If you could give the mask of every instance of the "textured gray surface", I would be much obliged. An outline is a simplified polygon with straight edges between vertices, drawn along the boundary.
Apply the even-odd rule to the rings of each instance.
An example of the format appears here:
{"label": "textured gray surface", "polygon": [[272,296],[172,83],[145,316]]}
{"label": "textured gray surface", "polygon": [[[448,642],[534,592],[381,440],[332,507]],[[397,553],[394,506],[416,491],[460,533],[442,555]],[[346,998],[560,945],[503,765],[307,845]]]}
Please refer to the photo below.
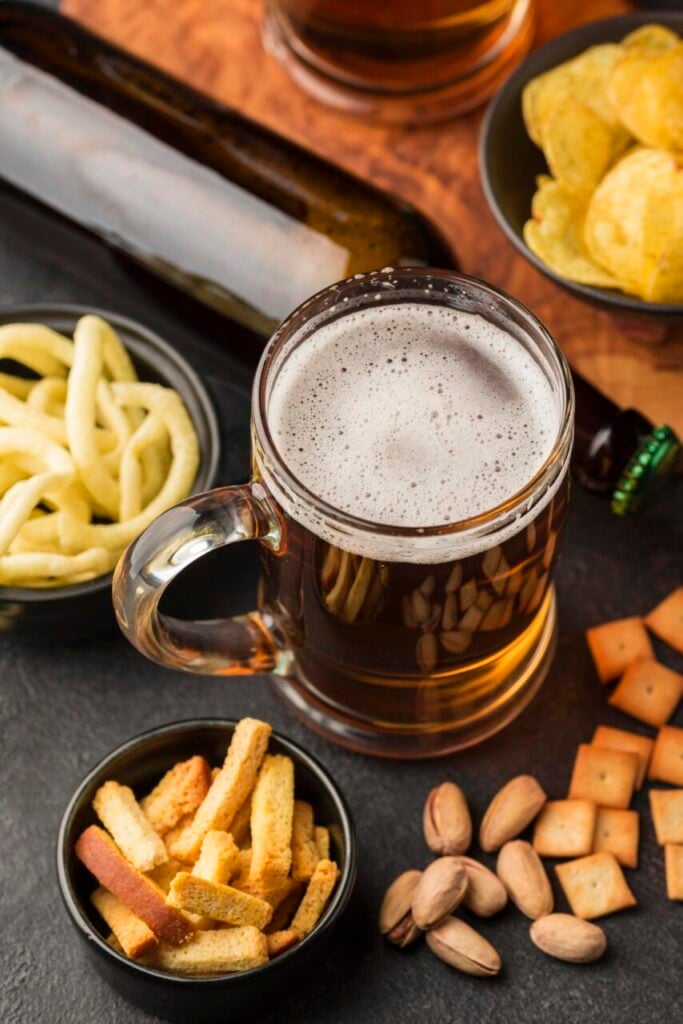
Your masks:
{"label": "textured gray surface", "polygon": [[[360,844],[360,879],[352,907],[330,948],[325,967],[262,1023],[375,1024],[429,1020],[462,1024],[576,1024],[639,1024],[680,1019],[683,1003],[683,907],[666,901],[661,853],[655,844],[644,792],[634,802],[643,815],[642,867],[628,875],[640,906],[604,921],[611,949],[596,966],[580,968],[549,961],[529,944],[526,920],[512,909],[480,927],[501,952],[505,968],[500,979],[481,981],[457,974],[432,958],[424,947],[400,952],[383,944],[375,930],[375,915],[385,886],[399,870],[429,861],[419,830],[422,805],[427,790],[447,776],[456,779],[467,793],[477,819],[494,790],[514,773],[531,770],[554,797],[565,794],[575,745],[590,738],[598,721],[631,727],[625,718],[606,706],[606,693],[596,684],[583,639],[584,628],[598,621],[645,611],[680,581],[682,537],[673,524],[680,513],[683,488],[680,482],[638,521],[618,523],[601,501],[577,491],[557,574],[561,629],[558,655],[542,692],[522,717],[500,736],[461,756],[416,765],[376,762],[332,747],[304,731],[277,697],[277,688],[264,678],[240,681],[209,680],[167,671],[147,663],[116,634],[77,644],[45,646],[38,635],[30,642],[0,637],[2,757],[0,761],[2,918],[0,1020],[9,1024],[139,1024],[150,1019],[112,993],[90,968],[61,905],[54,871],[54,845],[59,819],[71,793],[91,765],[121,741],[154,725],[200,715],[258,715],[312,750],[334,774],[352,806]],[[165,334],[190,356],[199,370],[230,380],[224,398],[227,447],[224,475],[238,480],[247,470],[247,369],[218,353],[168,308],[164,297],[150,294],[145,283],[128,276],[114,260],[84,246],[88,259],[72,258],[57,228],[47,227],[39,245],[25,233],[26,219],[9,217],[0,192],[0,303],[60,300],[104,305],[138,318]],[[254,586],[254,560],[240,553],[226,582],[226,604],[236,609]],[[682,663],[660,647],[664,661],[679,669]]]}

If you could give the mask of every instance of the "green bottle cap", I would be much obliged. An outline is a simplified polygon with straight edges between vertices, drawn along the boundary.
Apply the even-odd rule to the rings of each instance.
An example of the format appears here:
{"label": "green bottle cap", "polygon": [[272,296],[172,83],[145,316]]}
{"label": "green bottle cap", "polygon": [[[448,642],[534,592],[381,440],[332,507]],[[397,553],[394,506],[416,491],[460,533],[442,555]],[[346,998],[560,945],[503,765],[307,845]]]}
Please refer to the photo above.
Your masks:
{"label": "green bottle cap", "polygon": [[681,449],[681,444],[676,434],[669,426],[661,425],[651,430],[638,447],[625,467],[612,495],[611,508],[616,515],[625,516],[638,511],[658,487],[675,469]]}

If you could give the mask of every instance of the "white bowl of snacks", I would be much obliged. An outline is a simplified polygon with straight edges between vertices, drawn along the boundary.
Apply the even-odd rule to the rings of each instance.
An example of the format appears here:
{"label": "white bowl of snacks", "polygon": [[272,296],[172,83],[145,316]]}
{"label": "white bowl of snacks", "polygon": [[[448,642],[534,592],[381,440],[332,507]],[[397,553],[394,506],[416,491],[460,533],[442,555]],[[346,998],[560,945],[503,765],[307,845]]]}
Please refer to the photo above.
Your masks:
{"label": "white bowl of snacks", "polygon": [[6,308],[0,314],[0,628],[27,631],[40,630],[41,637],[86,635],[112,625],[111,573],[123,549],[162,511],[196,491],[206,490],[214,484],[219,452],[219,434],[215,414],[203,384],[187,362],[165,341],[135,322],[111,313],[71,306],[34,306]]}

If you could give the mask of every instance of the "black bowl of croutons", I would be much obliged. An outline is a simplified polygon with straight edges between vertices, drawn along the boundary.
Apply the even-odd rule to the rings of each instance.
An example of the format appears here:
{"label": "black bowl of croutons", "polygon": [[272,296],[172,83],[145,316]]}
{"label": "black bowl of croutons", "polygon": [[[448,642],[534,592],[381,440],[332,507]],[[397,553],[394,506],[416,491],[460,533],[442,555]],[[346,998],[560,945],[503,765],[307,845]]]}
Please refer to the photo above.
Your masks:
{"label": "black bowl of croutons", "polygon": [[112,751],[90,771],[71,799],[61,822],[57,848],[58,879],[66,910],[97,970],[121,995],[144,1010],[167,1020],[197,1024],[239,1019],[276,1005],[311,971],[312,959],[330,938],[349,901],[356,877],[356,841],[348,808],[336,784],[317,761],[293,742],[272,732],[268,724],[249,717],[238,722],[219,719],[189,720],[152,729]]}

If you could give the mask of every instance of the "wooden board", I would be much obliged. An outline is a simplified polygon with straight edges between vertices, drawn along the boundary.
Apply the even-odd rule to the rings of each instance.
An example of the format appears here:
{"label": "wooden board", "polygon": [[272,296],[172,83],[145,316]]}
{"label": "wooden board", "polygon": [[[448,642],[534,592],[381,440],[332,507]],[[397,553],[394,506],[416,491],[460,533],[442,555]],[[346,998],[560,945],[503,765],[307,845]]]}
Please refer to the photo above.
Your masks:
{"label": "wooden board", "polygon": [[[532,268],[504,238],[488,209],[479,184],[476,150],[481,111],[435,126],[408,129],[375,125],[351,119],[318,104],[294,85],[275,59],[264,51],[260,37],[261,0],[72,0],[62,0],[62,9],[101,34],[321,154],[412,201],[437,221],[453,244],[463,270],[488,280],[520,298],[549,326],[576,367],[623,406],[636,406],[657,422],[669,422],[683,435],[683,328],[670,332],[664,344],[653,345],[635,341],[611,318],[567,294]],[[537,42],[544,41],[584,21],[630,10],[633,5],[615,0],[574,0],[570,3],[540,0]]]}

